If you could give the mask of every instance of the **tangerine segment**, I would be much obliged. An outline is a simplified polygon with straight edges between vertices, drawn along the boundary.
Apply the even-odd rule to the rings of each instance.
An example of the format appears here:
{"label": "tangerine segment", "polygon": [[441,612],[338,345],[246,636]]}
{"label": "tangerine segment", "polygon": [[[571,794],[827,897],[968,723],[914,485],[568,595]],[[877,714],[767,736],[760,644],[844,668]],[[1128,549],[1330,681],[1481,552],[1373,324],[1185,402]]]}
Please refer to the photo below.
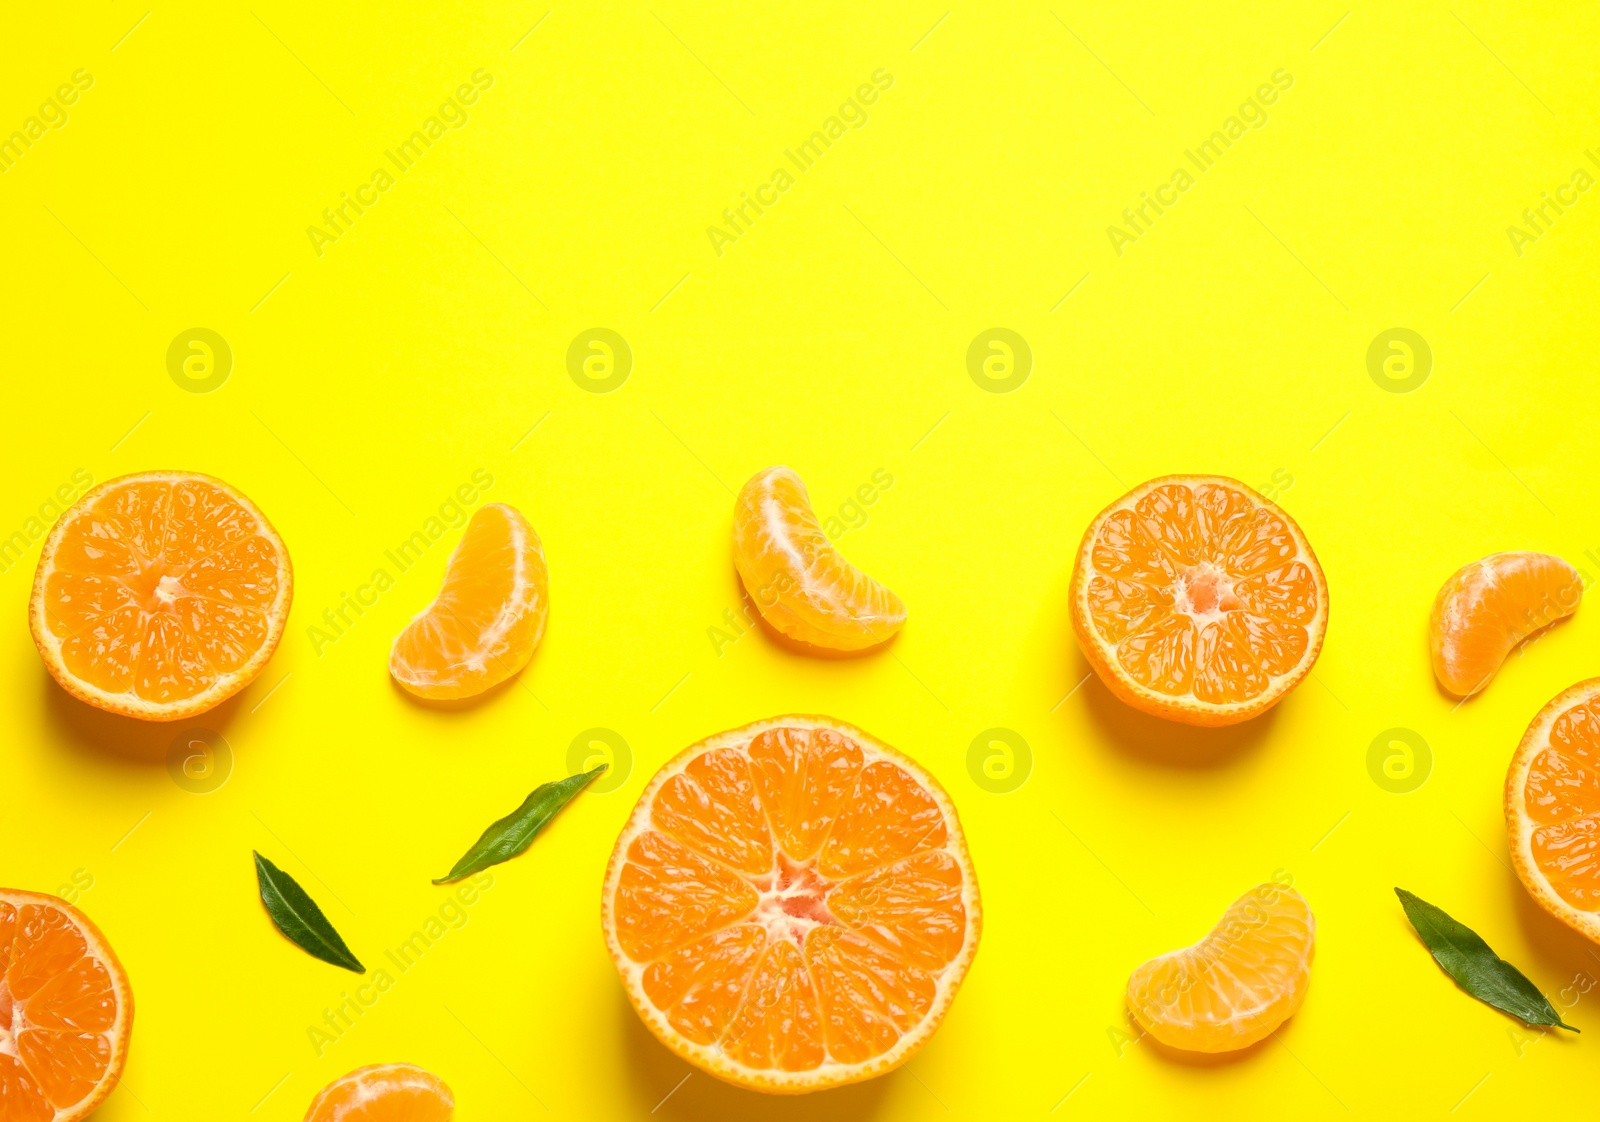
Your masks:
{"label": "tangerine segment", "polygon": [[1441,587],[1433,606],[1428,627],[1434,673],[1443,687],[1458,697],[1470,696],[1485,687],[1514,647],[1530,634],[1576,611],[1583,592],[1583,581],[1575,569],[1557,556],[1534,552],[1506,552],[1491,555],[1463,566]]}
{"label": "tangerine segment", "polygon": [[159,471],[121,477],[89,490],[57,521],[42,550],[30,602],[30,627],[45,665],[63,688],[85,702],[123,715],[158,721],[179,720],[208,710],[250,684],[282,638],[292,595],[292,572],[288,553],[277,533],[248,498],[221,481],[198,473]]}
{"label": "tangerine segment", "polygon": [[450,1088],[436,1076],[422,1068],[403,1063],[367,1066],[351,1072],[326,1086],[311,1104],[304,1122],[448,1122],[454,1116],[454,1099]]}
{"label": "tangerine segment", "polygon": [[483,506],[473,516],[448,563],[440,594],[394,639],[389,664],[392,677],[410,693],[429,699],[458,699],[475,696],[512,677],[528,664],[544,633],[548,612],[548,576],[540,538],[521,513],[509,505],[496,503]]}
{"label": "tangerine segment", "polygon": [[1322,570],[1304,534],[1287,514],[1248,486],[1227,477],[1190,475],[1162,477],[1140,485],[1105,508],[1088,526],[1075,561],[1071,590],[1073,628],[1085,656],[1114,695],[1140,711],[1192,725],[1228,725],[1253,717],[1274,705],[1308,674],[1320,651],[1326,629],[1329,596]]}
{"label": "tangerine segment", "polygon": [[1158,956],[1140,965],[1128,979],[1127,1004],[1136,1021],[1161,1043],[1184,1050],[1213,1053],[1242,1049],[1265,1038],[1297,1011],[1306,996],[1314,948],[1315,920],[1304,898],[1292,888],[1271,882],[1254,887],[1233,903],[1206,937],[1192,946]]}
{"label": "tangerine segment", "polygon": [[954,806],[936,780],[913,761],[854,727],[823,717],[787,715],[701,740],[664,766],[647,787],[617,841],[603,887],[602,923],[609,950],[635,1009],[660,1040],[682,1057],[730,1083],[769,1092],[801,1093],[869,1078],[895,1068],[918,1049],[940,1024],[976,952],[982,918],[978,889]]}
{"label": "tangerine segment", "polygon": [[1531,722],[1511,762],[1506,779],[1505,804],[1509,850],[1517,873],[1525,888],[1546,911],[1595,942],[1600,942],[1600,677],[1575,684],[1544,706]]}
{"label": "tangerine segment", "polygon": [[101,933],[81,911],[55,896],[0,888],[0,1122],[73,1122],[91,1114],[116,1086],[124,1066],[133,1015],[133,998],[126,974]]}
{"label": "tangerine segment", "polygon": [[903,626],[906,616],[905,604],[892,592],[844,560],[829,541],[813,511],[805,486],[793,469],[776,465],[756,474],[743,486],[735,505],[733,537],[735,566],[745,587],[764,619],[782,634],[801,643],[836,651],[860,651],[887,641]]}

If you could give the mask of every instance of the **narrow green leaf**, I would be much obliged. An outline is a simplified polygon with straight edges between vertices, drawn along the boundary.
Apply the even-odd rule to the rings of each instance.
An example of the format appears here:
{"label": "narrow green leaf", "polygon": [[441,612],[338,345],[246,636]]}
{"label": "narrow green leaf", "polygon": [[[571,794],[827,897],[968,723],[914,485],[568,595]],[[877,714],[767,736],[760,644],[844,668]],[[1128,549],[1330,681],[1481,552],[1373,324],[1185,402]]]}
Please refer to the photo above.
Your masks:
{"label": "narrow green leaf", "polygon": [[488,826],[477,841],[457,862],[447,875],[431,882],[437,885],[451,882],[516,856],[526,850],[538,834],[570,800],[604,771],[608,765],[602,764],[592,770],[558,781],[543,784],[534,790],[516,810]]}
{"label": "narrow green leaf", "polygon": [[312,956],[336,966],[361,974],[366,970],[326,918],[318,906],[294,879],[258,853],[253,851],[260,895],[271,919],[283,934]]}
{"label": "narrow green leaf", "polygon": [[1410,921],[1438,964],[1470,995],[1529,1024],[1564,1028],[1577,1033],[1581,1030],[1566,1024],[1539,989],[1515,967],[1494,953],[1481,937],[1437,907],[1398,887],[1395,891]]}

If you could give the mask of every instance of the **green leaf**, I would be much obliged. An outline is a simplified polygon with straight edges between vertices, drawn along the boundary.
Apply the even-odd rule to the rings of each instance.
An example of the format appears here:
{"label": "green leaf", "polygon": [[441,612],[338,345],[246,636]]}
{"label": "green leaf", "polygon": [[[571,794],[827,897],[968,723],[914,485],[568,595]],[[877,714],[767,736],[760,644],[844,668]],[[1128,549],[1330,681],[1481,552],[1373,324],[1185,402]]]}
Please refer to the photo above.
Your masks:
{"label": "green leaf", "polygon": [[309,954],[333,965],[361,974],[366,970],[326,918],[318,906],[293,878],[253,850],[260,895],[271,919],[280,931]]}
{"label": "green leaf", "polygon": [[532,792],[516,810],[488,826],[477,841],[457,862],[447,875],[432,881],[435,885],[449,883],[493,865],[501,863],[524,852],[539,833],[567,803],[606,769],[607,765],[602,764],[591,770],[559,781],[542,784]]}
{"label": "green leaf", "polygon": [[1539,989],[1515,967],[1501,958],[1473,931],[1437,907],[1396,886],[1395,891],[1410,921],[1438,964],[1470,995],[1531,1025],[1559,1027],[1575,1032],[1581,1031],[1566,1024]]}

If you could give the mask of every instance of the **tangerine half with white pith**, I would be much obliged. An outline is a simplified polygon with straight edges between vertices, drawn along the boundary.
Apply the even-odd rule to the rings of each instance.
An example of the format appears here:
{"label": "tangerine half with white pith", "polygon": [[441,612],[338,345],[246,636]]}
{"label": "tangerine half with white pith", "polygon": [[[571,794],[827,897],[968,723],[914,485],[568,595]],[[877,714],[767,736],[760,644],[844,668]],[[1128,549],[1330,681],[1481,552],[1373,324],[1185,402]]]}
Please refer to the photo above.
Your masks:
{"label": "tangerine half with white pith", "polygon": [[126,974],[102,932],[79,909],[59,898],[45,894],[0,888],[0,1122],[76,1122],[91,1115],[116,1088],[126,1061],[133,1017],[133,994]]}
{"label": "tangerine half with white pith", "polygon": [[712,1075],[740,1086],[772,1093],[804,1093],[867,1079],[896,1068],[920,1048],[941,1023],[976,953],[982,920],[978,887],[954,806],[938,782],[916,762],[859,729],[826,717],[793,715],[765,720],[704,739],[665,764],[646,788],[616,843],[603,885],[602,922],[605,939],[628,996],[644,1023],[669,1049]]}
{"label": "tangerine half with white pith", "polygon": [[1318,560],[1299,526],[1281,508],[1241,482],[1223,476],[1175,475],[1149,480],[1110,504],[1090,523],[1079,548],[1071,585],[1071,620],[1083,654],[1113,694],[1135,709],[1170,720],[1199,726],[1226,726],[1254,717],[1280,701],[1311,671],[1323,644],[1328,618],[1328,588]]}
{"label": "tangerine half with white pith", "polygon": [[1600,678],[1592,678],[1572,686],[1547,703],[1530,723],[1510,764],[1506,781],[1504,806],[1512,864],[1522,884],[1544,910],[1590,940],[1600,944]]}
{"label": "tangerine half with white pith", "polygon": [[41,657],[57,683],[78,699],[118,714],[153,721],[176,721],[210,710],[254,681],[282,638],[292,598],[292,571],[286,546],[266,518],[246,496],[220,480],[194,472],[154,471],[116,478],[89,490],[58,519],[42,549],[30,601],[30,627]]}

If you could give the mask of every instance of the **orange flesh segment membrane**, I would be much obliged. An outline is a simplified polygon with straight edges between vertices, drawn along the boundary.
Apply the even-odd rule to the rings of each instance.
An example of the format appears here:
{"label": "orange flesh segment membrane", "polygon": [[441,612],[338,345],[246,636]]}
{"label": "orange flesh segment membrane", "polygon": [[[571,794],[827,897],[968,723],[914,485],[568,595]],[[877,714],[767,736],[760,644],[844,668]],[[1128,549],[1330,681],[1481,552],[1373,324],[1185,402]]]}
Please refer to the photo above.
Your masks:
{"label": "orange flesh segment membrane", "polygon": [[926,772],[865,735],[819,718],[779,718],[707,740],[668,765],[644,794],[608,871],[606,925],[619,969],[646,1021],[672,1048],[724,1079],[765,1090],[803,1091],[873,1075],[874,1060],[892,1066],[937,1024],[976,947],[978,918],[976,886],[953,810]]}
{"label": "orange flesh segment membrane", "polygon": [[1327,590],[1316,556],[1288,515],[1241,483],[1223,477],[1181,476],[1150,481],[1112,504],[1091,525],[1080,548],[1073,583],[1073,623],[1086,656],[1115,695],[1145,712],[1193,724],[1225,724],[1246,719],[1273,705],[1308,673],[1320,650],[1327,619]]}
{"label": "orange flesh segment membrane", "polygon": [[66,689],[94,705],[148,719],[179,719],[213,706],[251,681],[279,641],[288,611],[291,579],[288,556],[274,530],[248,500],[217,480],[191,473],[157,472],[114,480],[90,491],[62,517],[41,555],[32,611],[35,637],[47,665]]}
{"label": "orange flesh segment membrane", "polygon": [[61,1122],[88,1116],[117,1084],[125,1058],[133,1005],[124,973],[99,934],[76,909],[52,897],[0,889],[0,1122]]}
{"label": "orange flesh segment membrane", "polygon": [[1314,950],[1315,920],[1304,898],[1292,888],[1270,882],[1250,890],[1232,904],[1215,927],[1199,943],[1143,962],[1131,975],[1127,989],[1127,1007],[1140,1026],[1165,1045],[1184,1050],[1213,1053],[1241,1049],[1262,1040],[1298,1010],[1306,995]]}
{"label": "orange flesh segment membrane", "polygon": [[409,1064],[398,1063],[372,1066],[355,1070],[329,1084],[314,1100],[304,1122],[449,1122],[454,1113],[454,1099],[450,1088],[429,1071]]}
{"label": "orange flesh segment membrane", "polygon": [[474,514],[450,559],[439,595],[395,638],[390,657],[390,673],[403,688],[420,697],[447,700],[476,696],[517,674],[530,660],[543,635],[548,613],[548,576],[540,538],[522,514],[508,504],[487,504]]}
{"label": "orange flesh segment membrane", "polygon": [[793,470],[779,465],[758,473],[747,482],[736,499],[733,535],[735,565],[745,589],[764,619],[781,634],[797,642],[833,651],[856,651],[882,644],[901,629],[907,609],[897,595],[844,560],[828,539],[814,513],[805,486]]}
{"label": "orange flesh segment membrane", "polygon": [[1504,552],[1490,555],[1460,568],[1440,589],[1431,612],[1429,627],[1430,649],[1434,671],[1441,685],[1453,695],[1465,698],[1485,688],[1507,656],[1526,637],[1577,610],[1583,591],[1582,579],[1573,567],[1556,556],[1534,552]]}

